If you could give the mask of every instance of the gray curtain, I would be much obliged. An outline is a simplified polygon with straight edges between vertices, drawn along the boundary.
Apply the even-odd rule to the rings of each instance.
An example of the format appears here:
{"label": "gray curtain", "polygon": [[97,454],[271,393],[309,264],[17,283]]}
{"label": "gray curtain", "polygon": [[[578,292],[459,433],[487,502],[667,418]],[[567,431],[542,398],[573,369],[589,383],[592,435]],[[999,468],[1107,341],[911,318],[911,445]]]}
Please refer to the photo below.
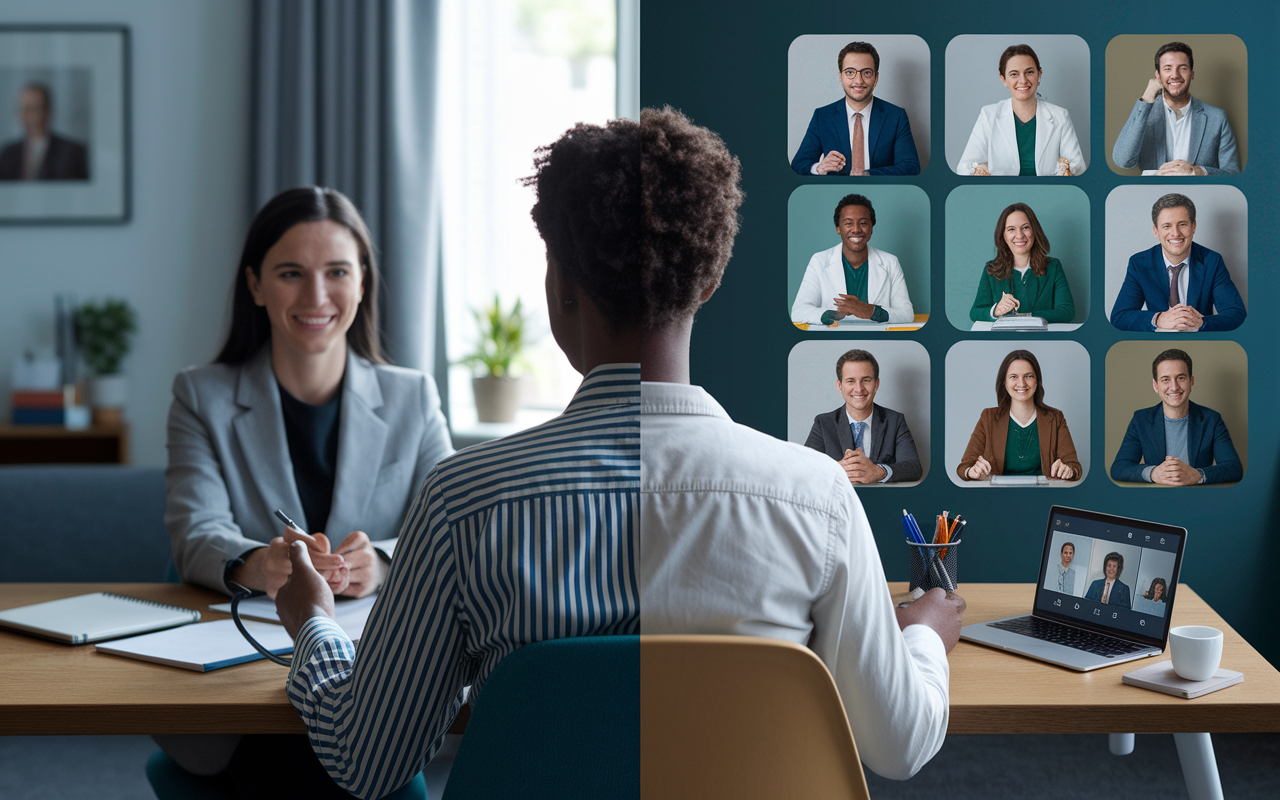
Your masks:
{"label": "gray curtain", "polygon": [[445,397],[445,364],[438,362],[439,226],[440,213],[433,119],[437,70],[438,0],[255,0],[251,200],[254,211],[282,189],[314,183],[337,189],[352,199],[371,228],[384,279],[383,326],[385,341],[395,363],[434,374]]}

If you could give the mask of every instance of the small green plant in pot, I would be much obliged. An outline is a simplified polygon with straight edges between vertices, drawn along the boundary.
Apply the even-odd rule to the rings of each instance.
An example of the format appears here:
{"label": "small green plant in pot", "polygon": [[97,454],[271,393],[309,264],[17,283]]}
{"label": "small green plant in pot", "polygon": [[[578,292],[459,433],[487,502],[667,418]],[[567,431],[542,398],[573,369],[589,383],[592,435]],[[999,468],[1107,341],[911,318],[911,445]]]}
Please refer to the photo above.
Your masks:
{"label": "small green plant in pot", "polygon": [[499,298],[495,293],[493,306],[482,310],[473,310],[478,329],[476,350],[458,363],[482,370],[472,380],[478,420],[482,422],[512,422],[519,405],[519,380],[514,370],[523,364],[522,353],[525,342],[527,320],[519,298],[509,311],[504,311]]}
{"label": "small green plant in pot", "polygon": [[76,339],[84,362],[94,375],[90,385],[90,402],[94,409],[94,424],[118,424],[127,394],[125,380],[120,366],[130,350],[132,336],[137,330],[136,314],[127,301],[107,299],[100,303],[88,302],[75,310]]}

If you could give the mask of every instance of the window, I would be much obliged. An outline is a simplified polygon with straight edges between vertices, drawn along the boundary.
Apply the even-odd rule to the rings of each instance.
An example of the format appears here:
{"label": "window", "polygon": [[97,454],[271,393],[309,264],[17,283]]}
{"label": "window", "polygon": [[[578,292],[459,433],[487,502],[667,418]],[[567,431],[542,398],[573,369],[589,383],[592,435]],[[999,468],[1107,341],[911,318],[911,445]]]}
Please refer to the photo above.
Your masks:
{"label": "window", "polygon": [[[522,405],[552,415],[565,407],[581,379],[556,346],[547,321],[545,294],[545,249],[529,214],[535,195],[519,181],[532,173],[533,150],[554,140],[576,122],[601,123],[617,115],[615,52],[618,26],[614,0],[451,0],[442,6],[440,129],[443,206],[443,263],[446,351],[451,364],[471,351],[476,341],[476,326],[470,309],[491,306],[496,292],[507,309],[519,297],[530,318]],[[450,411],[455,430],[474,419],[469,368],[450,366]]]}

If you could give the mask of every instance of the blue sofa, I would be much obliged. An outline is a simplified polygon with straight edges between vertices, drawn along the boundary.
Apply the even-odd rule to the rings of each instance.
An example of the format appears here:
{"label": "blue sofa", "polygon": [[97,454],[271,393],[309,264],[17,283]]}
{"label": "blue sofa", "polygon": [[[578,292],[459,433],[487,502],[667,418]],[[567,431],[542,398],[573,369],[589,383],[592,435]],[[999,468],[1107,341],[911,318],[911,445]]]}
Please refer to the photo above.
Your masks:
{"label": "blue sofa", "polygon": [[169,538],[163,520],[165,501],[164,477],[162,468],[103,465],[0,466],[0,523],[4,545],[0,565],[0,582],[154,582],[164,580],[171,557]]}

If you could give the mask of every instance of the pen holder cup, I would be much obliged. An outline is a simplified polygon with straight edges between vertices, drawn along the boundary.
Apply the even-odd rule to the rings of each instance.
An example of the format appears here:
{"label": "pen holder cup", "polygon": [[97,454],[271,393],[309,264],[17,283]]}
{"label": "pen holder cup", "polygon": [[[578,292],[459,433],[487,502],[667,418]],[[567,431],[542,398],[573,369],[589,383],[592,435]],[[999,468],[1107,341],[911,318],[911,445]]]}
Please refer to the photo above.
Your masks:
{"label": "pen holder cup", "polygon": [[910,587],[913,591],[918,587],[926,591],[935,588],[954,590],[958,585],[958,553],[961,539],[945,544],[909,544],[910,556]]}

